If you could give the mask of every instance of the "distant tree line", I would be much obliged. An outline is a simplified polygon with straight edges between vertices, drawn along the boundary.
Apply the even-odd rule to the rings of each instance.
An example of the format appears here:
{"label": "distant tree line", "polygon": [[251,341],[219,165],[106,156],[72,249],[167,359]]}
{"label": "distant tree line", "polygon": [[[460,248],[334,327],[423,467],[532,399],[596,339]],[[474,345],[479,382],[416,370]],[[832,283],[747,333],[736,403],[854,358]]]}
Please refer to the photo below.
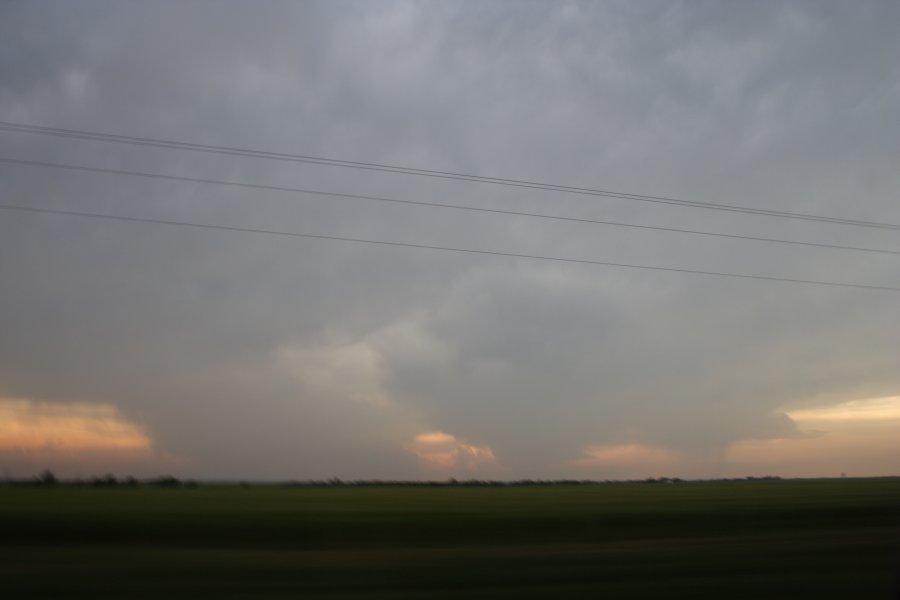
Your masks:
{"label": "distant tree line", "polygon": [[[379,479],[346,481],[336,477],[323,480],[304,480],[260,483],[250,484],[243,482],[207,482],[206,485],[239,485],[246,488],[252,485],[274,485],[288,487],[509,487],[570,486],[616,484],[679,484],[687,481],[677,477],[664,477],[633,480],[543,479],[527,479],[508,481],[473,479],[459,480],[452,478],[445,480],[383,480]],[[182,480],[171,475],[163,475],[150,478],[140,479],[130,476],[119,478],[112,474],[90,477],[86,479],[80,478],[61,480],[51,470],[45,470],[35,477],[22,479],[6,479],[5,485],[50,487],[63,485],[77,487],[116,488],[132,488],[143,486],[166,488],[195,487],[199,485],[196,480]],[[765,481],[782,480],[779,476],[768,475],[739,478],[707,479],[690,481],[716,482]]]}
{"label": "distant tree line", "polygon": [[52,471],[48,469],[33,477],[20,479],[8,478],[3,482],[5,485],[22,486],[54,487],[59,486],[108,488],[118,487],[131,488],[142,486],[171,487],[196,487],[198,482],[191,480],[182,480],[170,475],[166,475],[142,479],[138,479],[130,475],[120,478],[110,473],[100,476],[93,476],[86,478],[60,479]]}

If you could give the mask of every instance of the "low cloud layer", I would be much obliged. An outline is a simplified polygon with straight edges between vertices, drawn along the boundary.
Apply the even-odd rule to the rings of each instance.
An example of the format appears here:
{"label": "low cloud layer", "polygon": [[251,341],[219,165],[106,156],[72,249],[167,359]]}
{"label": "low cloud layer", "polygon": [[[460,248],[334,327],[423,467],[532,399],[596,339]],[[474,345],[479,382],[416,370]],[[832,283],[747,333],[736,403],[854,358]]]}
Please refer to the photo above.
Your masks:
{"label": "low cloud layer", "polygon": [[575,462],[575,466],[589,474],[600,472],[605,474],[608,478],[615,479],[642,478],[647,473],[668,474],[677,473],[684,468],[683,457],[676,452],[667,448],[650,446],[633,443],[632,444],[601,446],[590,446],[584,449],[584,456]]}
{"label": "low cloud layer", "polygon": [[126,420],[114,406],[107,404],[86,404],[37,402],[25,399],[0,398],[0,460],[4,466],[6,476],[31,475],[26,469],[63,468],[70,476],[74,472],[86,475],[85,470],[94,469],[105,471],[120,469],[146,474],[181,466],[174,457],[161,455],[155,451],[153,442],[140,425]]}
{"label": "low cloud layer", "polygon": [[[443,457],[456,468],[508,478],[750,474],[822,474],[824,467],[771,454],[766,444],[810,445],[802,410],[900,394],[897,293],[206,230],[0,210],[0,396],[62,407],[102,406],[144,433],[174,475],[223,478],[431,478]],[[538,181],[885,223],[899,223],[900,83],[896,2],[759,2],[735,4],[684,2],[265,2],[89,2],[5,2],[0,9],[0,120]],[[896,255],[618,227],[55,169],[0,162],[2,204],[674,268],[900,287]],[[639,224],[898,251],[896,231],[351,169],[0,131],[0,158],[14,158]],[[847,448],[886,473],[897,473],[897,454],[860,436],[847,438]],[[36,466],[13,455],[2,466],[18,473]],[[418,439],[425,432],[449,436],[440,444]],[[859,421],[875,431],[891,418]]]}
{"label": "low cloud layer", "polygon": [[900,442],[896,434],[900,425],[900,397],[890,397],[849,401],[837,404],[791,410],[787,412],[804,434],[785,439],[738,441],[728,449],[727,458],[732,473],[764,472],[795,476],[817,476],[834,477],[839,473],[852,476],[875,476],[895,472],[896,458],[900,453]]}
{"label": "low cloud layer", "polygon": [[494,471],[497,461],[493,451],[490,447],[472,445],[459,440],[453,435],[441,432],[428,432],[417,435],[406,448],[415,455],[427,470],[436,473],[456,473],[468,475],[483,475],[487,472]]}
{"label": "low cloud layer", "polygon": [[43,404],[22,400],[2,399],[0,403],[0,451],[82,452],[87,451],[151,450],[151,441],[139,427],[122,419],[115,407],[108,405]]}

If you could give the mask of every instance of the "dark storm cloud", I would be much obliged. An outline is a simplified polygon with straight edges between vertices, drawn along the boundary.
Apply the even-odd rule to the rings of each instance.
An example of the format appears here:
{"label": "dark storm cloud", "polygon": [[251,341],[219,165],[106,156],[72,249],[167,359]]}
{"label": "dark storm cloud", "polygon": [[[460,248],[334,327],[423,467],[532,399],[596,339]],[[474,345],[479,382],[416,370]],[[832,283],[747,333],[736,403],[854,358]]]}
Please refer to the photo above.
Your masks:
{"label": "dark storm cloud", "polygon": [[[0,215],[3,331],[0,347],[0,396],[50,401],[111,403],[145,426],[160,447],[189,461],[191,473],[220,476],[415,476],[418,467],[405,445],[419,432],[442,431],[493,450],[508,476],[552,476],[590,445],[634,442],[676,448],[711,469],[734,440],[796,435],[776,409],[786,404],[897,394],[895,294],[483,257],[11,213]],[[0,8],[0,120],[496,175],[898,223],[896,160],[900,150],[897,8],[893,3],[518,3],[318,2],[300,3],[12,3]],[[900,286],[896,257],[369,203],[46,169],[0,164],[0,192],[6,203],[631,263]],[[204,177],[884,248],[898,248],[896,233],[393,175],[1,132],[0,155]]]}

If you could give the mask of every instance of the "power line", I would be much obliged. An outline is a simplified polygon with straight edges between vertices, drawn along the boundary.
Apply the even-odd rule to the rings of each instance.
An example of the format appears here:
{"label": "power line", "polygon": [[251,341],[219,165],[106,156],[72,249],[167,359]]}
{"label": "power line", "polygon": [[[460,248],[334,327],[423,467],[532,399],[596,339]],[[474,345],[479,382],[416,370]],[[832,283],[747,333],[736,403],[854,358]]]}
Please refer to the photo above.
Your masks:
{"label": "power line", "polygon": [[303,163],[392,173],[550,191],[591,196],[606,197],[643,202],[767,216],[883,229],[900,230],[900,224],[869,221],[727,204],[678,199],[673,197],[636,194],[517,179],[485,176],[448,171],[425,169],[369,162],[353,161],[316,156],[266,151],[219,145],[206,144],[51,127],[0,121],[0,130],[6,131],[146,146]]}
{"label": "power line", "polygon": [[6,163],[98,173],[141,177],[145,178],[227,186],[251,189],[315,195],[429,207],[543,219],[632,228],[753,241],[873,253],[900,255],[900,250],[881,249],[792,240],[667,227],[646,225],[548,214],[477,207],[447,203],[399,199],[388,197],[343,193],[309,189],[180,176],[134,171],[0,157],[0,162]]}
{"label": "power line", "polygon": [[900,288],[896,287],[803,279],[668,267],[549,256],[433,245],[305,233],[211,224],[151,218],[113,215],[108,214],[10,205],[0,205],[0,210],[5,210],[47,214],[148,224],[165,225],[300,238],[337,241],[364,244],[423,249],[460,253],[498,256],[546,261],[616,267],[623,268],[673,272],[745,279],[772,281],[835,287],[853,288],[895,292],[900,292]]}

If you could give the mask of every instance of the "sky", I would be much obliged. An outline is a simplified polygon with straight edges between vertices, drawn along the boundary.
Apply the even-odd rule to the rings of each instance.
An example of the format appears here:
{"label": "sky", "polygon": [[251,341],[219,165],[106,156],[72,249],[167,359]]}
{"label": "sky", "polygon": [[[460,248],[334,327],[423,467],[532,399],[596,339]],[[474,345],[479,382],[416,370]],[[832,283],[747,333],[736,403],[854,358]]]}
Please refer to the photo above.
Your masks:
{"label": "sky", "polygon": [[[0,130],[0,251],[0,466],[5,477],[28,477],[48,467],[61,476],[170,474],[201,479],[505,479],[900,475],[900,291],[685,273],[699,271],[900,288],[900,35],[900,3],[885,1],[634,2],[404,1],[252,2],[47,1],[0,4],[0,121],[520,180],[894,225],[869,227],[290,161]],[[11,210],[10,206],[675,269],[668,271]],[[47,163],[480,208],[486,212],[60,168]],[[584,222],[599,221],[839,246],[820,247]]]}

